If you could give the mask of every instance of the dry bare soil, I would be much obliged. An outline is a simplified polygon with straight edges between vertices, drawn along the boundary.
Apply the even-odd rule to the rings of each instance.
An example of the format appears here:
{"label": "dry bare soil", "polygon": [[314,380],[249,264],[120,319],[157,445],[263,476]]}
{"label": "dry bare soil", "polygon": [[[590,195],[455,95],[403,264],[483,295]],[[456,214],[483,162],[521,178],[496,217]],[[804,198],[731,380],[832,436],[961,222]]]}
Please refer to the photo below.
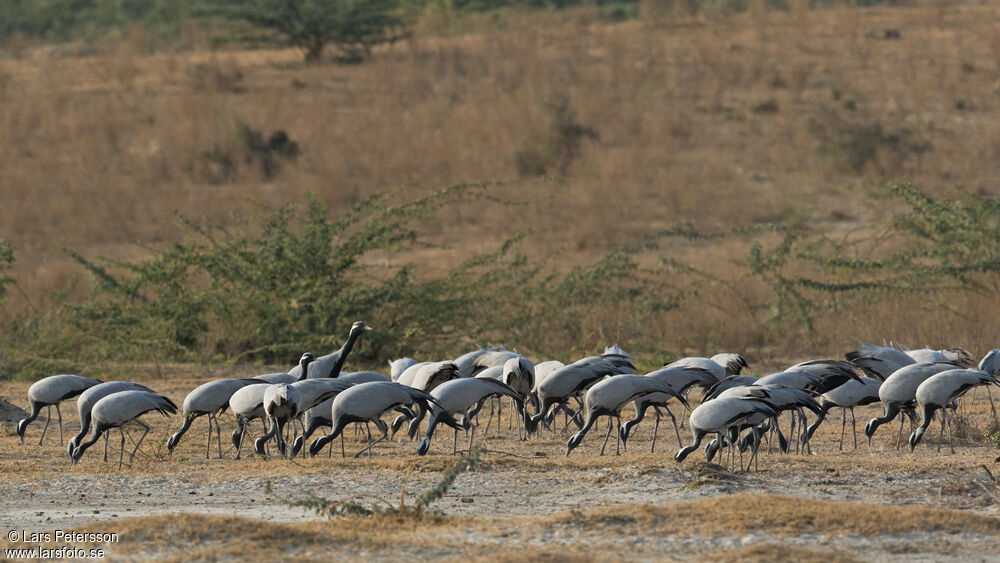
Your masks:
{"label": "dry bare soil", "polygon": [[[997,447],[961,437],[990,419],[987,397],[982,391],[962,404],[958,438],[957,453],[936,452],[937,427],[932,425],[927,444],[910,453],[895,447],[896,426],[880,428],[871,447],[853,448],[848,419],[845,451],[839,451],[840,415],[835,412],[814,436],[813,455],[762,454],[759,471],[746,474],[703,463],[699,452],[680,465],[672,459],[677,443],[670,426],[661,427],[655,453],[650,453],[652,421],[644,421],[622,456],[599,456],[602,423],[568,459],[564,452],[568,434],[562,427],[526,442],[518,441],[505,413],[499,437],[495,426],[478,442],[487,449],[474,471],[460,475],[430,515],[321,518],[288,502],[311,495],[372,506],[407,504],[440,480],[442,471],[454,464],[450,431],[438,434],[427,457],[415,456],[415,443],[397,439],[377,447],[373,458],[320,457],[293,461],[247,455],[236,461],[229,439],[233,419],[223,418],[223,460],[213,439],[210,459],[205,460],[206,423],[200,419],[172,456],[166,453],[165,440],[180,422],[150,416],[153,429],[135,463],[118,471],[115,439],[105,463],[99,445],[87,453],[79,465],[71,465],[51,426],[42,446],[37,445],[42,423],[32,424],[23,446],[12,433],[0,437],[0,529],[40,531],[72,528],[120,534],[120,542],[106,546],[115,559],[258,558],[327,559],[331,557],[397,559],[401,557],[589,559],[729,559],[864,560],[927,559],[983,560],[1000,557],[1000,488],[987,472],[998,473]],[[205,376],[145,381],[180,401]],[[4,383],[0,395],[22,404],[27,383]],[[63,406],[67,439],[78,429],[72,401]],[[367,438],[347,431],[347,454],[361,449]],[[858,408],[859,429],[879,408]]]}

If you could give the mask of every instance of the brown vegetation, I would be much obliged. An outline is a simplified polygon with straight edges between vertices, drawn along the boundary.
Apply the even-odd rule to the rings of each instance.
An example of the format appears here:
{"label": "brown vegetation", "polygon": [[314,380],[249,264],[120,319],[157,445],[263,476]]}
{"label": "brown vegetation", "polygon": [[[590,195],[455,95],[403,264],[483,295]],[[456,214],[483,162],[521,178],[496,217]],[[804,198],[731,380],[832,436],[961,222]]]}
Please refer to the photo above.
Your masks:
{"label": "brown vegetation", "polygon": [[[419,25],[412,41],[383,50],[362,66],[301,65],[297,51],[150,54],[136,41],[122,41],[115,51],[91,57],[58,56],[40,48],[0,62],[0,236],[16,244],[18,288],[8,299],[4,316],[45,308],[67,287],[71,299],[86,292],[80,269],[60,252],[66,246],[90,256],[134,257],[179,235],[175,214],[225,224],[234,213],[317,193],[335,212],[374,192],[392,188],[398,200],[465,180],[510,180],[535,171],[559,175],[558,181],[529,178],[494,186],[492,195],[526,204],[512,209],[478,202],[421,227],[430,247],[395,259],[428,262],[439,267],[492,248],[520,229],[531,229],[523,249],[560,269],[599,256],[608,249],[682,220],[708,231],[774,221],[805,225],[838,238],[882,222],[892,208],[865,196],[869,179],[909,177],[934,194],[996,193],[1000,131],[996,125],[996,5],[768,11],[694,19],[650,9],[643,20],[610,25],[586,10],[538,14],[518,12]],[[963,346],[978,353],[991,346],[998,327],[995,298],[970,293],[939,298],[902,297],[850,312],[827,310],[806,337],[796,329],[762,329],[768,295],[755,281],[735,277],[750,241],[672,241],[657,254],[677,256],[727,281],[700,286],[698,298],[643,328],[603,311],[580,321],[593,341],[636,340],[645,330],[677,352],[725,349],[838,353],[851,338],[892,338],[915,345]],[[284,131],[301,152],[294,161],[281,159],[247,141],[246,128],[258,133],[265,149],[272,132]]]}

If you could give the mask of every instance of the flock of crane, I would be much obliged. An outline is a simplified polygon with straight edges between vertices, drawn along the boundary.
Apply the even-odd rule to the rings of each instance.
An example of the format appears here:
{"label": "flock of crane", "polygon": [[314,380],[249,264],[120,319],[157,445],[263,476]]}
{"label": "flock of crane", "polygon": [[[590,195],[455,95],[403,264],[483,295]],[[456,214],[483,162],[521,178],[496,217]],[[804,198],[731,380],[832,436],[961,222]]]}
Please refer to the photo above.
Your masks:
{"label": "flock of crane", "polygon": [[[776,436],[778,451],[810,452],[810,438],[832,408],[842,408],[841,449],[844,443],[848,410],[857,449],[854,407],[882,402],[884,415],[870,420],[864,429],[869,442],[878,427],[900,417],[896,448],[900,446],[905,415],[910,421],[910,450],[919,443],[936,413],[940,413],[939,452],[948,427],[952,453],[955,441],[947,411],[957,408],[956,400],[972,388],[999,384],[1000,350],[991,350],[973,370],[974,359],[964,349],[916,350],[863,343],[843,360],[811,360],[760,378],[740,374],[749,365],[741,355],[726,353],[707,358],[686,357],[644,375],[635,375],[630,356],[615,345],[601,355],[584,358],[567,365],[554,360],[535,364],[520,354],[502,349],[478,349],[451,361],[419,362],[409,358],[390,361],[390,379],[377,372],[341,372],[354,343],[369,327],[356,321],[341,349],[318,358],[307,352],[289,372],[206,382],[189,393],[182,404],[183,425],[166,442],[172,452],[197,417],[207,416],[209,431],[205,458],[210,456],[213,427],[222,458],[221,430],[217,416],[230,409],[238,422],[231,438],[239,460],[252,420],[261,419],[266,432],[253,443],[256,453],[266,456],[272,440],[281,456],[295,457],[318,428],[332,428],[326,435],[311,441],[306,452],[313,457],[339,436],[344,451],[343,431],[351,423],[364,423],[369,444],[355,455],[372,454],[374,446],[404,428],[413,441],[427,417],[426,430],[416,450],[421,456],[428,452],[436,428],[443,423],[454,430],[453,454],[457,451],[459,429],[467,432],[471,449],[481,408],[490,404],[489,430],[495,417],[499,433],[504,397],[510,400],[520,439],[527,439],[543,425],[551,430],[561,410],[565,426],[572,422],[579,430],[569,438],[566,456],[576,448],[601,416],[609,418],[601,455],[614,431],[619,454],[651,406],[655,414],[652,452],[663,413],[671,418],[679,447],[683,445],[671,403],[691,412],[687,420],[693,435],[692,443],[679,449],[674,457],[679,463],[711,436],[704,453],[710,462],[726,448],[729,464],[747,470],[758,465],[758,448]],[[106,462],[109,430],[120,429],[119,470],[123,465],[126,446],[124,426],[131,423],[144,430],[128,458],[131,463],[150,428],[138,418],[147,413],[177,414],[176,403],[143,385],[124,381],[103,382],[75,375],[55,375],[35,382],[28,390],[31,414],[17,424],[17,433],[23,443],[27,426],[47,407],[47,418],[38,443],[43,441],[55,405],[63,443],[60,402],[75,397],[82,429],[68,441],[68,454],[74,464],[104,435]],[[692,409],[688,396],[694,387],[702,390],[701,403]],[[632,402],[636,417],[622,424],[621,410]],[[782,412],[791,414],[787,437],[778,423]],[[373,442],[369,422],[383,434]],[[809,410],[817,417],[810,425],[804,411]],[[743,453],[750,449],[750,458],[743,466]],[[389,424],[384,415],[399,413]]]}

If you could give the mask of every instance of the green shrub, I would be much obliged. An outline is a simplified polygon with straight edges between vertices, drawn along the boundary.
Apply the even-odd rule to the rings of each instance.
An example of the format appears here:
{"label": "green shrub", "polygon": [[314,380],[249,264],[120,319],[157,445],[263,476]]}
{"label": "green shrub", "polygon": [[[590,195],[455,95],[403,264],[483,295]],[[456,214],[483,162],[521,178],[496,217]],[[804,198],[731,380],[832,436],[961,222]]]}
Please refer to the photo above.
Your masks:
{"label": "green shrub", "polygon": [[244,0],[220,4],[210,11],[235,20],[240,20],[278,35],[288,44],[302,49],[307,62],[319,60],[326,46],[331,45],[338,49],[338,60],[344,62],[359,62],[368,55],[373,46],[398,40],[406,35],[403,22],[396,14],[399,0]]}
{"label": "green shrub", "polygon": [[[646,320],[678,306],[687,293],[659,270],[639,268],[633,254],[652,248],[657,237],[678,234],[664,231],[641,243],[616,250],[597,262],[562,273],[551,272],[544,262],[533,263],[515,251],[524,234],[516,234],[492,253],[476,256],[445,272],[430,274],[418,264],[385,259],[420,245],[417,230],[421,222],[442,220],[454,206],[490,198],[487,185],[458,185],[402,205],[389,205],[385,195],[374,196],[330,219],[326,205],[315,199],[239,220],[225,229],[185,222],[190,234],[138,261],[94,260],[71,252],[71,256],[93,276],[94,294],[83,303],[19,320],[4,328],[0,372],[13,377],[69,360],[83,366],[116,361],[253,361],[286,363],[304,350],[325,351],[340,346],[346,327],[362,318],[376,329],[357,346],[355,356],[362,364],[402,354],[450,358],[476,342],[530,343],[539,354],[557,357],[609,343],[593,326],[607,324],[610,330],[621,331],[623,326],[638,330]],[[646,332],[649,348],[656,349],[656,334]]]}
{"label": "green shrub", "polygon": [[951,292],[978,292],[991,296],[1000,290],[1000,196],[952,198],[933,198],[911,183],[890,182],[880,186],[873,196],[898,200],[905,205],[904,210],[891,218],[881,231],[840,241],[802,230],[786,229],[780,241],[769,248],[759,243],[752,248],[747,264],[751,275],[764,282],[771,289],[770,316],[772,320],[795,320],[810,329],[816,311],[847,307],[914,292],[945,294]]}

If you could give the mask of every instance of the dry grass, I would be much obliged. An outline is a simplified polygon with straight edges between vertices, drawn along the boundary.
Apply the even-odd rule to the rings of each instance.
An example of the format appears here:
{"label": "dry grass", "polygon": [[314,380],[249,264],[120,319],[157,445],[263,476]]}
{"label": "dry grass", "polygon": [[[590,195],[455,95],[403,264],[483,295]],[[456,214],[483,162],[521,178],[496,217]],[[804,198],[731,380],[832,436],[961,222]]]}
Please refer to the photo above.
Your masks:
{"label": "dry grass", "polygon": [[[935,193],[947,195],[958,182],[974,193],[996,193],[1000,131],[996,114],[997,43],[992,25],[1000,7],[989,4],[749,13],[698,20],[658,17],[612,25],[600,23],[586,10],[540,16],[516,12],[462,24],[466,34],[438,36],[442,29],[427,23],[411,42],[385,50],[364,66],[302,66],[297,51],[148,54],[128,41],[99,56],[81,58],[40,49],[0,63],[0,236],[17,244],[19,288],[3,315],[45,308],[55,290],[71,286],[70,296],[81,297],[87,285],[59,249],[68,245],[88,255],[133,258],[145,252],[133,243],[158,245],[179,235],[174,213],[225,223],[233,213],[278,204],[314,191],[336,211],[375,191],[398,187],[400,199],[459,181],[517,178],[516,154],[544,138],[545,101],[566,94],[580,122],[597,132],[555,183],[528,179],[496,187],[494,195],[531,204],[514,209],[464,208],[423,229],[432,247],[403,258],[445,265],[493,246],[521,228],[533,229],[525,249],[562,267],[584,261],[636,236],[684,219],[709,229],[779,220],[805,222],[838,237],[882,218],[888,209],[863,196],[867,178],[908,176]],[[819,337],[794,343],[824,353],[855,336],[980,350],[1000,327],[994,300],[975,296],[944,304],[905,299],[851,314],[829,313],[818,324]],[[763,293],[754,283],[704,287],[699,304],[667,314],[654,326],[677,351],[726,347],[749,351],[786,343],[782,336],[757,330]],[[879,123],[929,141],[933,149],[917,157],[882,148],[855,171],[822,156],[808,123],[832,107],[861,123]],[[204,155],[216,149],[232,150],[238,121],[266,134],[282,128],[304,151],[269,179],[253,161],[224,169]],[[733,276],[732,260],[746,255],[746,244],[673,243],[665,250],[721,276]],[[607,340],[633,338],[643,327],[610,326],[606,315],[580,321]],[[901,40],[882,40],[888,28],[901,30]]]}
{"label": "dry grass", "polygon": [[[559,561],[618,560],[654,554],[641,546],[622,552],[615,537],[631,543],[633,538],[683,537],[733,537],[752,531],[766,531],[769,537],[793,537],[820,531],[828,536],[845,536],[850,534],[899,536],[913,532],[943,536],[965,533],[995,534],[1000,528],[1000,520],[948,510],[822,501],[803,503],[794,498],[766,495],[738,495],[729,497],[686,503],[570,512],[549,517],[467,518],[347,518],[291,524],[267,523],[245,517],[178,514],[124,519],[113,524],[122,541],[106,546],[116,559],[162,558],[169,561],[199,559],[311,560],[323,557],[399,557],[408,554],[424,557],[471,558],[507,561],[524,556],[524,549],[530,550],[532,560]],[[754,560],[854,561],[852,554],[825,545],[822,552],[790,544],[761,543],[713,555],[727,561]],[[574,537],[574,546],[558,549],[535,546],[530,538],[541,531],[556,537]],[[78,531],[108,532],[107,524],[85,526]],[[473,540],[462,532],[473,532]]]}
{"label": "dry grass", "polygon": [[1000,519],[980,515],[923,507],[906,507],[852,503],[811,499],[807,502],[773,495],[736,495],[695,502],[653,506],[649,505],[617,507],[584,515],[574,514],[557,516],[551,520],[555,525],[569,520],[578,525],[607,530],[617,528],[641,529],[646,534],[676,534],[693,533],[712,535],[740,535],[756,531],[765,531],[771,535],[792,536],[813,533],[832,535],[862,535],[873,537],[883,534],[896,536],[916,532],[942,532],[953,534],[962,532],[997,533],[1000,529]]}
{"label": "dry grass", "polygon": [[[825,550],[821,552],[814,550],[800,547],[775,544],[766,544],[747,547],[723,553],[720,561],[727,562],[760,562],[765,563],[777,561],[795,561],[801,563],[849,563],[861,560],[853,558],[841,553]],[[719,561],[716,555],[705,560]]]}

